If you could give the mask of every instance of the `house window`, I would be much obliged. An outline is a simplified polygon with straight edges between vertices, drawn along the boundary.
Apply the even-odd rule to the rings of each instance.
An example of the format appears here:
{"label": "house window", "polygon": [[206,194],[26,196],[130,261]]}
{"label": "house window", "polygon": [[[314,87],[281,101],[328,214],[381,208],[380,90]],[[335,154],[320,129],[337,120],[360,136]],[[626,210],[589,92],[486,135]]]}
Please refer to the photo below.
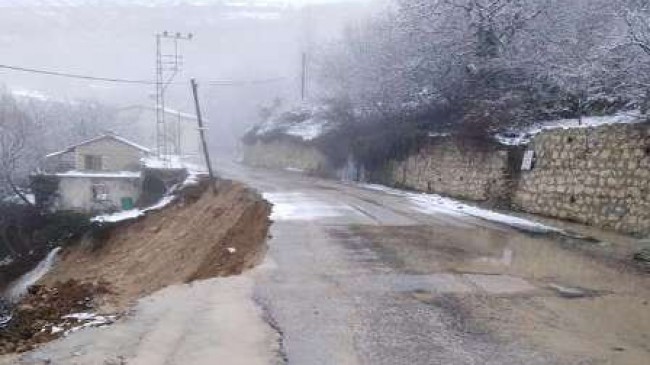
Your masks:
{"label": "house window", "polygon": [[92,189],[93,199],[96,201],[108,201],[109,199],[108,190],[106,185],[104,184],[94,184],[92,185]]}
{"label": "house window", "polygon": [[92,170],[97,171],[102,170],[102,156],[94,155],[84,155],[84,169],[87,170]]}

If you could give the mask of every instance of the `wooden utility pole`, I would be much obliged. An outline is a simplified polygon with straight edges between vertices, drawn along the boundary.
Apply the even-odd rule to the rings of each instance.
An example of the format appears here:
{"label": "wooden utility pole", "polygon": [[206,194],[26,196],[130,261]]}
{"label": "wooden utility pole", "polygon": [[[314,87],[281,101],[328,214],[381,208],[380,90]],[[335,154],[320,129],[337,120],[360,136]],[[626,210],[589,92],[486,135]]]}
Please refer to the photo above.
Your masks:
{"label": "wooden utility pole", "polygon": [[307,90],[307,53],[303,52],[302,54],[301,61],[301,99],[303,102],[306,98]]}
{"label": "wooden utility pole", "polygon": [[202,143],[203,150],[206,163],[214,194],[216,191],[216,180],[213,171],[210,158],[206,140],[205,135],[205,129],[203,124],[200,106],[198,95],[198,87],[195,79],[191,78],[191,84],[192,90],[195,103],[196,113],[199,131]]}

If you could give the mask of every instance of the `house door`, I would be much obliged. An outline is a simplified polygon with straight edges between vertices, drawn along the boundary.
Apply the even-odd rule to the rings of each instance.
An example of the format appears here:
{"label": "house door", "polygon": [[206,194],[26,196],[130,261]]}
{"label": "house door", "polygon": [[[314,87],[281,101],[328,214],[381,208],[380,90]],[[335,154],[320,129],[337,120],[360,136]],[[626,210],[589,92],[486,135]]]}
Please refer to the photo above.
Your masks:
{"label": "house door", "polygon": [[134,205],[133,198],[129,197],[124,197],[122,198],[121,199],[121,206],[122,210],[129,210],[134,208]]}

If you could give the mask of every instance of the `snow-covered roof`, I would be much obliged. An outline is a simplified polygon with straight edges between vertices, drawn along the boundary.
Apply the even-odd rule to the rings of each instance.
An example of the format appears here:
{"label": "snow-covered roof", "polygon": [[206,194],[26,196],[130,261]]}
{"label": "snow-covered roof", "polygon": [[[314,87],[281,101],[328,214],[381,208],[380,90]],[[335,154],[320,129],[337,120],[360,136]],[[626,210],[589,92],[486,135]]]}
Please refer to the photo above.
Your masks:
{"label": "snow-covered roof", "polygon": [[512,130],[496,134],[495,137],[501,144],[508,145],[523,145],[528,143],[538,134],[544,131],[556,129],[588,128],[614,124],[626,124],[639,123],[645,121],[639,111],[628,111],[606,116],[597,116],[583,117],[581,123],[579,119],[564,119],[538,122],[524,129]]}
{"label": "snow-covered roof", "polygon": [[83,145],[89,144],[104,139],[112,139],[121,143],[128,145],[146,153],[150,153],[152,151],[148,148],[127,139],[116,135],[111,133],[108,133],[76,144],[69,146],[63,150],[54,152],[46,155],[45,157],[49,158],[64,154],[70,152],[74,151],[74,149]]}
{"label": "snow-covered roof", "polygon": [[164,208],[173,202],[177,198],[173,195],[166,195],[160,199],[157,203],[149,207],[142,209],[133,209],[121,211],[115,213],[98,215],[90,219],[92,222],[105,223],[115,223],[134,219],[142,216],[151,211],[156,211]]}
{"label": "snow-covered roof", "polygon": [[125,178],[132,179],[139,178],[142,176],[141,172],[125,171],[119,171],[111,172],[113,171],[99,172],[82,171],[74,170],[65,172],[53,174],[56,176],[61,177],[84,178]]}
{"label": "snow-covered roof", "polygon": [[58,151],[45,155],[45,158],[49,158],[61,155],[73,151],[71,150],[65,149],[67,150]]}

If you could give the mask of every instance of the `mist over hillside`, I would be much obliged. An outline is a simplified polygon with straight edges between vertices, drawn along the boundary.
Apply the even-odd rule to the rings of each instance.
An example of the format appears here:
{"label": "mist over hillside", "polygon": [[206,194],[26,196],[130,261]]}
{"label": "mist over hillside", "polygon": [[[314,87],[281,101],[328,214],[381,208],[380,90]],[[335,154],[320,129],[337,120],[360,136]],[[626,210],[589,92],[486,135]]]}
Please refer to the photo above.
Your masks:
{"label": "mist over hillside", "polygon": [[[206,117],[215,122],[211,127],[211,134],[222,142],[240,134],[254,119],[258,105],[278,97],[288,100],[298,98],[301,53],[313,44],[338,35],[343,26],[366,13],[368,8],[363,2],[346,2],[300,6],[289,2],[159,1],[151,0],[129,1],[5,1],[0,4],[0,47],[12,52],[4,52],[0,64],[28,68],[102,77],[138,80],[155,80],[155,34],[164,31],[194,34],[192,41],[180,43],[183,60],[183,70],[167,93],[167,104],[175,109],[192,112],[193,108],[188,80],[193,77],[199,81]],[[153,105],[154,86],[82,80],[0,69],[0,84],[22,96],[61,100],[90,99],[119,106],[139,104]]]}

